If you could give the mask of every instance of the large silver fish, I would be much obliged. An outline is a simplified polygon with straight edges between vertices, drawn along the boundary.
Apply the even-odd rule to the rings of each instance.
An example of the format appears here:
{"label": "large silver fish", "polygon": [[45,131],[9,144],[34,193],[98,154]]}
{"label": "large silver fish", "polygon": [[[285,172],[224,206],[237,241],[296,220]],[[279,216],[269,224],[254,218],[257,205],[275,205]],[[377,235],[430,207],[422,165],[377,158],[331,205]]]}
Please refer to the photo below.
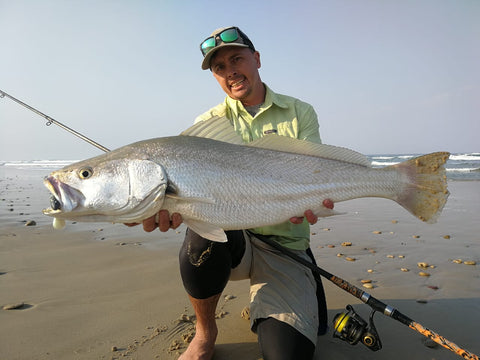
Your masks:
{"label": "large silver fish", "polygon": [[361,197],[380,197],[394,200],[423,221],[435,222],[447,200],[448,195],[444,164],[450,154],[445,152],[434,153],[381,169],[373,169],[366,157],[352,150],[274,135],[268,136],[244,145],[227,119],[217,118],[194,126],[178,136],[159,138],[138,142],[96,157],[73,164],[50,174],[44,182],[53,195],[51,208],[43,210],[45,214],[63,220],[124,223],[140,222],[163,209],[181,214],[185,224],[204,237],[216,241],[227,241],[223,230],[245,229],[282,223],[295,216],[302,216],[305,210],[310,209],[318,216],[328,216],[336,213],[322,205],[323,200],[330,199],[335,203]]}

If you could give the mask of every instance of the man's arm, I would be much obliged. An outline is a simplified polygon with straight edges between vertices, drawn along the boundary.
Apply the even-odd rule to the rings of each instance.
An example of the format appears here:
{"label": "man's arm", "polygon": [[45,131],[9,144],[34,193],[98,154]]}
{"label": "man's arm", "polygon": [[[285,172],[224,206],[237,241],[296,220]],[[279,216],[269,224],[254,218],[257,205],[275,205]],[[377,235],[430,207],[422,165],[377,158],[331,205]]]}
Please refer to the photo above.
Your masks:
{"label": "man's arm", "polygon": [[319,128],[318,117],[315,111],[311,105],[303,103],[303,106],[297,110],[297,115],[299,124],[298,139],[306,140],[317,143],[322,143],[321,138],[319,132]]}

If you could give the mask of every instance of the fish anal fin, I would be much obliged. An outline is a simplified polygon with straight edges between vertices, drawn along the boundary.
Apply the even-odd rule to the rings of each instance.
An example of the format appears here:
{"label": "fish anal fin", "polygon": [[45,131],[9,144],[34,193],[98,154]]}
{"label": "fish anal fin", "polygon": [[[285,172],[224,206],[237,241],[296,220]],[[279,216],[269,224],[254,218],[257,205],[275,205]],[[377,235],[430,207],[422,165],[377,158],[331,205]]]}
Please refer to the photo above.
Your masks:
{"label": "fish anal fin", "polygon": [[188,219],[184,219],[184,222],[189,228],[202,237],[212,241],[219,242],[227,242],[227,238],[224,230],[220,228],[210,224],[204,222]]}

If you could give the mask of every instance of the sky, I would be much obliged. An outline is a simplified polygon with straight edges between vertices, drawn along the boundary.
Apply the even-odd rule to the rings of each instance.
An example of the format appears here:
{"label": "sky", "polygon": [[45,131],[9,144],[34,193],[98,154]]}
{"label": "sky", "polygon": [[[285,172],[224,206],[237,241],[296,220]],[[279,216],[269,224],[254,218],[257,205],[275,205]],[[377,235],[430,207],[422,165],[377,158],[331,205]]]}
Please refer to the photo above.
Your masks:
{"label": "sky", "polygon": [[[261,56],[261,78],[273,91],[298,98],[311,104],[318,116],[323,143],[351,148],[365,154],[424,153],[438,151],[457,153],[480,152],[480,0],[296,0],[223,2],[206,0],[111,1],[93,0],[0,0],[0,89],[83,134],[110,149],[148,138],[177,135],[192,124],[196,116],[223,101],[225,95],[210,71],[202,71],[199,45],[215,28],[236,25],[250,37]],[[53,125],[47,127],[45,119],[5,97],[0,99],[0,160],[78,160],[101,154],[100,150]]]}

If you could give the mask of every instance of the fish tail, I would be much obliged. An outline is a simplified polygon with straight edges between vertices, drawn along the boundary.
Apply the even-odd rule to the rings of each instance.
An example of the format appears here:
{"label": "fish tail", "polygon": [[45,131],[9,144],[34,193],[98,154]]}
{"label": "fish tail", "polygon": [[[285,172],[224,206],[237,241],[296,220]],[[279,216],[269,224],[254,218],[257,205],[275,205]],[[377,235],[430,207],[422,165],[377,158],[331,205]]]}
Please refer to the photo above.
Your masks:
{"label": "fish tail", "polygon": [[394,168],[407,178],[406,185],[395,200],[410,212],[421,220],[431,224],[436,222],[446,202],[449,195],[447,187],[446,171],[444,165],[448,159],[450,154],[447,152],[437,152],[418,157],[389,167]]}

